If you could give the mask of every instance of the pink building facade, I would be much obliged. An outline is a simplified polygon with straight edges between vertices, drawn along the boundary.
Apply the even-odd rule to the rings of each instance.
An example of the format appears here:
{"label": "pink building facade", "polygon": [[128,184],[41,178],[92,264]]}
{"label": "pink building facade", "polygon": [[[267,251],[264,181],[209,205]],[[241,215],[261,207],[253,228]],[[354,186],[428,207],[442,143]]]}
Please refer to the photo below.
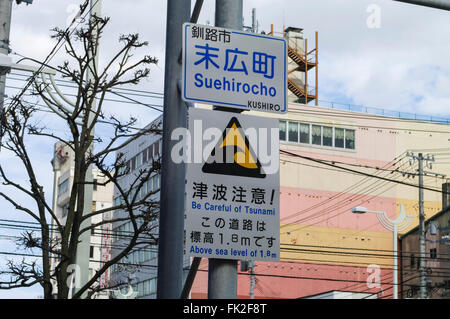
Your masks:
{"label": "pink building facade", "polygon": [[[417,178],[413,179],[411,175],[417,168],[406,155],[407,151],[425,152],[449,147],[449,125],[380,116],[298,104],[289,104],[289,113],[277,117],[280,122],[280,218],[281,262],[255,262],[254,273],[238,271],[238,298],[249,298],[252,293],[255,298],[302,298],[335,290],[359,292],[374,294],[379,298],[392,298],[393,275],[392,233],[381,225],[374,214],[355,215],[350,212],[354,206],[363,206],[374,211],[384,211],[390,219],[395,219],[402,205],[408,215],[414,215],[413,223],[405,232],[418,225],[418,188],[407,184],[417,185]],[[191,298],[207,298],[207,260],[202,260],[191,291]],[[428,218],[441,210],[441,193],[425,190],[425,212]],[[445,174],[450,174],[450,164],[436,162],[435,170]],[[432,177],[426,177],[424,182],[432,188],[439,188],[442,182]],[[252,115],[276,117],[272,114],[252,112]],[[252,289],[251,279],[256,281]]]}

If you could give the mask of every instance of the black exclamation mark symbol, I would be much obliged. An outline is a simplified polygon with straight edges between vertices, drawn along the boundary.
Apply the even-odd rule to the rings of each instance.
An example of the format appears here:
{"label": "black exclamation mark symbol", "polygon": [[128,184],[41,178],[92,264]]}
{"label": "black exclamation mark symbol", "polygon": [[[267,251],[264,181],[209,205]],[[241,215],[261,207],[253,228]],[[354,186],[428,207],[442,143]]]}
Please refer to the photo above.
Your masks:
{"label": "black exclamation mark symbol", "polygon": [[272,190],[271,198],[270,205],[274,204],[273,203],[273,200],[275,192],[275,190]]}

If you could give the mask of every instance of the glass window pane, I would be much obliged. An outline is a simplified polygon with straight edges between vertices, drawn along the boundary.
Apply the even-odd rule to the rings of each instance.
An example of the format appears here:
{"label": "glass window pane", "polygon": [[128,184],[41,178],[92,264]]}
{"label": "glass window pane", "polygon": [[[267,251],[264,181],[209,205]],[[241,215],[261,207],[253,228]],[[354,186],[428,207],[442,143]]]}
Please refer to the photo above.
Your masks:
{"label": "glass window pane", "polygon": [[342,148],[344,147],[344,129],[340,128],[335,128],[335,132],[334,145],[335,147]]}
{"label": "glass window pane", "polygon": [[289,131],[288,140],[291,142],[298,142],[298,133],[299,135],[298,127],[298,123],[294,122],[289,122],[288,127],[289,127]]}
{"label": "glass window pane", "polygon": [[159,145],[159,141],[156,141],[154,144],[154,154],[155,158],[158,158],[159,151],[160,149]]}
{"label": "glass window pane", "polygon": [[63,216],[61,217],[64,217],[68,215],[69,209],[70,204],[68,202],[65,206],[64,204],[63,211]]}
{"label": "glass window pane", "polygon": [[144,295],[143,282],[139,282],[141,283],[138,283],[138,294],[139,296],[143,296]]}
{"label": "glass window pane", "polygon": [[68,192],[69,186],[69,180],[68,178],[63,181],[63,182],[58,185],[58,194],[62,194],[66,192],[67,190]]}
{"label": "glass window pane", "polygon": [[145,255],[145,248],[141,249],[140,250],[140,263],[142,263],[146,260]]}
{"label": "glass window pane", "polygon": [[321,145],[322,143],[321,134],[322,136],[321,130],[321,126],[316,125],[312,125],[312,144],[317,145]]}
{"label": "glass window pane", "polygon": [[134,264],[134,256],[133,252],[130,252],[128,256],[127,255],[128,259],[128,263],[133,264]]}
{"label": "glass window pane", "polygon": [[146,261],[150,260],[150,254],[151,246],[147,246],[143,249],[145,254],[144,255],[144,261]]}
{"label": "glass window pane", "polygon": [[148,155],[146,148],[142,153],[142,159],[143,163],[147,163],[147,153]]}
{"label": "glass window pane", "polygon": [[151,279],[150,282],[150,293],[156,293],[156,287],[157,285],[155,277],[154,279]]}
{"label": "glass window pane", "polygon": [[153,179],[153,190],[155,191],[159,189],[159,182],[158,175],[154,175],[152,179]]}
{"label": "glass window pane", "polygon": [[332,146],[333,140],[333,132],[332,127],[327,127],[325,126],[322,128],[323,132],[323,145],[326,146]]}
{"label": "glass window pane", "polygon": [[300,123],[300,142],[303,143],[309,144],[310,142],[310,125],[308,124]]}
{"label": "glass window pane", "polygon": [[[129,199],[131,202],[134,198],[137,192],[137,188],[138,187],[134,186],[131,191],[130,197]],[[139,198],[138,199],[139,195],[139,194],[137,194],[136,199],[137,201]]]}
{"label": "glass window pane", "polygon": [[142,153],[139,153],[136,157],[136,167],[138,168],[142,166]]}
{"label": "glass window pane", "polygon": [[150,145],[147,149],[147,153],[148,161],[151,162],[153,158],[153,145]]}
{"label": "glass window pane", "polygon": [[153,178],[150,177],[147,182],[147,192],[152,192],[153,190]]}
{"label": "glass window pane", "polygon": [[345,132],[345,148],[350,149],[355,149],[355,131],[353,130],[346,129]]}
{"label": "glass window pane", "polygon": [[133,157],[131,160],[131,170],[137,169],[136,168],[136,157]]}
{"label": "glass window pane", "polygon": [[280,121],[279,124],[279,134],[280,140],[285,141],[286,139],[286,121]]}
{"label": "glass window pane", "polygon": [[140,198],[143,199],[147,193],[147,189],[146,188],[147,183],[143,183],[140,190]]}

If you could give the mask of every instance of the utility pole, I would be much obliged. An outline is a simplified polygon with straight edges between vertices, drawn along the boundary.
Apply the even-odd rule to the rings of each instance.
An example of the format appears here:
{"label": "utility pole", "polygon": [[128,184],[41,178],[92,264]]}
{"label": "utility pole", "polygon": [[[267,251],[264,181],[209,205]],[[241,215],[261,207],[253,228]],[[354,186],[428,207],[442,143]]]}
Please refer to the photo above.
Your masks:
{"label": "utility pole", "polygon": [[252,11],[252,31],[253,33],[257,33],[258,31],[258,22],[256,16],[256,8],[253,8]]}
{"label": "utility pole", "polygon": [[414,160],[409,164],[413,164],[417,159],[418,163],[419,191],[419,264],[420,288],[419,299],[427,299],[427,289],[426,266],[425,262],[426,254],[426,232],[425,225],[424,202],[423,182],[424,168],[424,160],[427,165],[427,167],[431,168],[431,162],[434,162],[434,156],[427,155],[426,159],[421,152],[417,156],[412,153],[408,152],[406,156],[410,157]]}
{"label": "utility pole", "polygon": [[[75,293],[89,281],[90,271],[89,272],[91,237],[91,231],[84,231],[79,237],[79,243],[77,246],[76,259],[76,263],[79,267],[80,271],[79,277],[80,281],[80,287],[75,286],[74,293]],[[90,165],[86,173],[84,189],[84,202],[83,215],[87,215],[92,212],[93,200],[93,180],[92,165]],[[90,19],[95,16],[101,17],[102,0],[90,0]],[[90,127],[94,118],[96,109],[96,102],[94,98],[89,114],[85,114],[87,117],[87,125]],[[83,229],[91,226],[91,219],[89,218],[81,222],[80,229]],[[87,82],[92,81],[93,77],[92,73],[88,69],[86,78]],[[98,42],[97,45],[97,55],[93,57],[92,63],[96,65],[98,64]],[[88,292],[87,290],[82,294],[81,298],[86,298]],[[93,144],[91,144],[88,151],[93,151]],[[94,127],[91,132],[92,137],[94,134]],[[94,70],[98,68],[93,66],[90,67]],[[95,29],[94,34],[97,32]]]}
{"label": "utility pole", "polygon": [[[10,31],[11,20],[12,10],[12,0],[0,0],[0,54],[8,55],[10,51],[9,43]],[[0,139],[3,132],[2,122],[1,119],[3,118],[5,93],[6,83],[6,70],[1,73],[0,79]]]}
{"label": "utility pole", "polygon": [[419,249],[420,263],[419,267],[420,271],[420,299],[426,299],[426,283],[425,260],[425,248],[426,250],[425,241],[426,232],[425,227],[424,205],[423,188],[423,162],[424,158],[420,152],[418,158],[419,163],[418,166],[419,166],[418,170],[419,176],[419,232],[420,230],[419,237]]}
{"label": "utility pole", "polygon": [[[208,299],[237,299],[237,260],[218,259],[210,258],[209,260],[208,283]],[[215,26],[220,27],[238,30],[242,30],[243,26],[243,0],[216,0],[215,7]],[[233,109],[218,107],[214,108],[226,111],[237,111]]]}
{"label": "utility pole", "polygon": [[171,151],[175,143],[170,137],[174,129],[187,127],[187,114],[186,105],[182,99],[178,84],[181,79],[182,67],[179,59],[182,49],[182,25],[190,20],[191,1],[181,0],[167,0],[167,7],[165,70],[163,126],[162,143],[160,203],[159,234],[157,299],[179,299],[182,292],[183,270],[185,195],[185,180],[186,174],[185,163],[175,164],[171,157]]}
{"label": "utility pole", "polygon": [[255,283],[255,274],[254,270],[255,266],[255,261],[251,261],[249,262],[250,274],[250,293],[249,295],[250,299],[254,299],[254,295]]}

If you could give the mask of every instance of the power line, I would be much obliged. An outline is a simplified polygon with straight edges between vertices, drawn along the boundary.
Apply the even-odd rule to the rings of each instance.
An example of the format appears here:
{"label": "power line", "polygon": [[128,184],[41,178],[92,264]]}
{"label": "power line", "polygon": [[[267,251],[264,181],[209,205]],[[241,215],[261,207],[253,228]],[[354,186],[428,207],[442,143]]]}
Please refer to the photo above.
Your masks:
{"label": "power line", "polygon": [[[162,112],[162,110],[157,108],[159,107],[163,108],[163,105],[157,104],[144,103],[133,99],[126,96],[110,90],[107,91],[111,93],[119,96],[129,101],[118,100],[107,98],[103,98],[103,101],[132,104],[137,105],[141,105],[159,112]],[[5,86],[8,88],[21,90],[22,88],[11,86]],[[76,97],[78,95],[72,94],[64,94],[67,96],[72,96]],[[99,98],[96,97],[97,101]]]}
{"label": "power line", "polygon": [[[392,258],[392,250],[384,249],[361,248],[355,247],[324,246],[318,245],[309,245],[297,244],[281,243],[281,250],[285,252],[315,253],[326,255],[354,256],[367,257]],[[19,230],[26,230],[30,229],[36,230],[36,228],[25,225],[17,225],[12,229]],[[113,237],[124,238],[131,238],[131,236],[127,236],[123,234],[118,234],[114,232],[105,233]],[[124,245],[116,244],[106,245],[111,248],[124,248],[128,246]],[[450,258],[425,258],[428,260],[440,260],[450,262]],[[403,250],[401,254],[413,253],[417,253],[417,251],[411,251],[411,252]],[[151,251],[156,248],[147,248],[136,248],[136,250],[142,249]],[[155,246],[146,242],[147,243],[140,243],[139,245]],[[98,247],[106,247],[102,244],[98,243],[92,243],[92,245],[101,245]],[[439,253],[438,256],[450,255],[445,253]],[[5,224],[0,224],[0,228],[4,228]],[[93,236],[100,236],[99,234],[94,232]],[[22,237],[17,237],[15,238],[19,239]],[[6,224],[6,226],[12,226],[7,224]],[[141,234],[144,236],[147,234]],[[403,257],[407,258],[408,256]],[[289,247],[282,247],[287,246]]]}
{"label": "power line", "polygon": [[[308,220],[317,218],[326,215],[330,210],[334,210],[342,208],[348,206],[347,202],[353,202],[359,199],[370,196],[369,199],[379,196],[379,195],[387,190],[385,190],[377,194],[371,196],[367,194],[347,194],[346,198],[339,202],[326,207],[318,212],[314,214],[307,217],[307,219],[300,219],[293,222],[295,223]],[[302,214],[312,210],[314,208],[320,207],[323,204],[328,204],[330,200],[325,200],[321,202],[306,209],[298,212],[287,217],[290,218]],[[377,185],[379,181],[378,180],[370,184],[358,192],[367,191],[373,191],[380,188],[384,186],[386,182],[381,182],[382,184],[378,186]],[[345,194],[356,187],[359,187],[363,183],[369,179],[366,177],[361,180],[338,194],[340,196],[332,196],[333,199]],[[348,210],[344,210],[327,219],[338,216],[347,211]],[[290,224],[286,224],[280,227],[282,228],[290,226]],[[295,231],[303,228],[299,228],[292,230]],[[320,221],[313,224],[313,225],[322,222]],[[396,185],[389,187],[389,189],[395,186]]]}
{"label": "power line", "polygon": [[[122,94],[134,96],[146,97],[148,98],[163,99],[163,93],[143,90],[139,90],[137,89],[116,87],[113,91],[119,90],[125,92],[121,92]],[[73,85],[74,83],[72,81],[60,79],[55,79],[55,83],[56,82],[62,83],[61,86],[75,89],[79,88],[77,86]],[[27,77],[27,75],[11,72],[10,75],[18,76]],[[25,79],[11,78],[13,77],[8,76],[11,80],[25,81]]]}
{"label": "power line", "polygon": [[[33,74],[30,78],[27,83],[19,94],[19,95],[14,97],[13,101],[19,101],[20,99],[35,79],[36,77],[41,71],[56,54],[67,40],[63,37],[60,37],[58,41],[49,54],[41,64],[37,71],[33,72]],[[89,1],[87,0],[84,4],[80,6],[80,11],[79,15],[81,16],[87,8]],[[95,2],[81,20],[83,21],[86,16],[91,12],[92,8],[96,5],[99,0],[95,0]],[[68,32],[73,25],[78,19],[74,18],[69,26],[66,28],[65,32]],[[75,31],[76,27],[71,31],[70,35]],[[81,22],[78,22],[77,26],[78,26]],[[8,107],[12,107],[11,103]]]}
{"label": "power line", "polygon": [[[338,168],[345,171],[351,172],[370,177],[381,179],[387,181],[412,187],[419,188],[419,186],[417,185],[404,182],[396,180],[378,176],[360,171],[347,168],[330,163],[327,162],[319,159],[301,155],[290,152],[284,150],[280,150],[280,152],[287,154],[291,156],[300,158],[318,163],[329,166]],[[441,190],[428,187],[423,187],[424,190],[427,190],[440,193],[447,194],[447,193]]]}
{"label": "power line", "polygon": [[[282,218],[281,220],[285,220],[302,214],[310,211],[321,206],[326,203],[327,204],[331,201],[329,200],[334,200],[344,195],[349,195],[348,193],[358,187],[364,183],[368,180],[369,180],[368,177],[365,177],[356,183],[348,187],[342,191],[325,200],[318,203],[300,211],[294,214],[292,214]],[[290,163],[303,165],[303,163],[289,161]],[[353,197],[350,195],[345,198],[346,201]],[[337,204],[341,203],[340,201],[336,204],[329,207],[335,208]],[[319,168],[328,169],[322,167],[316,166],[311,166],[315,168]],[[354,173],[358,176],[359,174]],[[285,161],[284,159],[281,161]],[[338,171],[341,172],[341,170]],[[388,165],[390,164],[385,164]]]}

